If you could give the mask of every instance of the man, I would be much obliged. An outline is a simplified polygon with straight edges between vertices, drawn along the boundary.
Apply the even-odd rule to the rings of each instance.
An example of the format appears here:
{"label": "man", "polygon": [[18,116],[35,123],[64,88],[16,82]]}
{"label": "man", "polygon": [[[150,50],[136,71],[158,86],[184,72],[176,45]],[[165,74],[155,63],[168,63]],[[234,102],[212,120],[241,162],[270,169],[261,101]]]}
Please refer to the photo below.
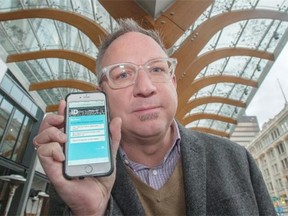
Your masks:
{"label": "man", "polygon": [[63,132],[64,110],[65,102],[60,103],[58,115],[49,115],[43,120],[39,134],[35,137],[34,142],[41,163],[57,194],[52,190],[50,194],[50,215],[57,215],[67,212],[73,215],[187,215],[276,215],[260,172],[250,154],[242,147],[225,139],[220,138],[185,129],[175,121],[175,116],[177,105],[176,80],[174,73],[177,60],[169,57],[157,33],[140,28],[133,20],[120,20],[120,29],[106,38],[99,50],[97,61],[97,70],[100,87],[108,95],[111,119],[110,128],[112,136],[112,147],[115,164],[115,170],[111,176],[98,178],[87,178],[80,180],[68,180],[64,178],[62,171],[62,163],[65,159],[62,149],[63,144],[66,140],[66,136]]}

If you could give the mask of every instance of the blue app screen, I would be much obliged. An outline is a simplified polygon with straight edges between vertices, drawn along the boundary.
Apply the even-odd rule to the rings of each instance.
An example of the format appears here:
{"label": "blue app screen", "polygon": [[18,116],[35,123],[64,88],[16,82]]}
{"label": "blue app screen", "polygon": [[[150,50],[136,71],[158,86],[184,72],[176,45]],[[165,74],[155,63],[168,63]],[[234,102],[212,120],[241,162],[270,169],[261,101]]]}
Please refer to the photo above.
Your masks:
{"label": "blue app screen", "polygon": [[107,126],[105,104],[105,100],[72,102],[69,103],[69,114],[68,131],[67,129],[69,147],[68,148],[68,165],[76,165],[96,163],[102,163],[109,162],[109,152]]}

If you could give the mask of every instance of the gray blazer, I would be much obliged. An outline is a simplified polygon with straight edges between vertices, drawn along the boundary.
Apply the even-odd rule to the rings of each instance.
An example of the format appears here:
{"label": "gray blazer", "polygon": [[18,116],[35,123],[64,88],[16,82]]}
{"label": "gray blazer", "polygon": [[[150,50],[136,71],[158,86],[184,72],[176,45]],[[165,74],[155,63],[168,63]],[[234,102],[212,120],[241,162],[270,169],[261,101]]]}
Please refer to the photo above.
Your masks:
{"label": "gray blazer", "polygon": [[[247,216],[258,215],[276,215],[275,211],[261,174],[252,157],[245,148],[226,139],[189,130],[179,125],[181,137],[181,152],[184,180],[184,186],[186,206],[186,214],[198,216],[203,215],[234,215],[243,215]],[[109,206],[109,215],[144,215],[144,211],[138,198],[132,182],[128,175],[124,164],[118,154],[116,180],[112,192],[112,196]],[[58,205],[58,210],[63,209],[63,201],[54,199],[55,202],[49,208],[54,210],[49,213],[56,215]]]}

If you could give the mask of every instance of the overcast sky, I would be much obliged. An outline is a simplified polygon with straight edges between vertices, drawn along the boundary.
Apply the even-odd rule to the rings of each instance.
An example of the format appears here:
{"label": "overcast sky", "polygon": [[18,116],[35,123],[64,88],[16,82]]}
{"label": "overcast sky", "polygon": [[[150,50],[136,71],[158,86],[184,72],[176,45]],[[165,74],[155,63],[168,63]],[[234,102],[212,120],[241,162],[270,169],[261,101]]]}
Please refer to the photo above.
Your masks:
{"label": "overcast sky", "polygon": [[281,91],[279,81],[283,90],[287,100],[288,100],[288,43],[286,45],[264,80],[258,90],[248,107],[246,111],[246,115],[256,115],[261,129],[263,124],[271,119],[276,115],[284,108],[285,100]]}

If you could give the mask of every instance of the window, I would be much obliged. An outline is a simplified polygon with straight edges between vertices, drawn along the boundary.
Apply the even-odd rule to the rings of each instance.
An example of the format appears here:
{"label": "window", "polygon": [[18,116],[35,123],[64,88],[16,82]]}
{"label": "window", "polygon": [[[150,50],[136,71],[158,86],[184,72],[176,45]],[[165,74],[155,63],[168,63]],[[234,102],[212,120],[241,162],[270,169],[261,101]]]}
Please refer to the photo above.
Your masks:
{"label": "window", "polygon": [[0,155],[4,157],[15,161],[21,163],[24,154],[28,143],[28,141],[34,120],[22,111],[15,107],[5,99],[3,99],[0,105],[0,117],[1,121],[0,122]]}
{"label": "window", "polygon": [[[0,141],[1,141],[3,136],[5,132],[6,125],[8,124],[8,120],[13,108],[12,104],[10,104],[7,100],[3,99],[2,98],[0,105],[0,123],[1,121],[0,128]],[[0,147],[0,156],[1,154],[1,145]]]}
{"label": "window", "polygon": [[274,174],[277,174],[279,172],[278,167],[279,166],[275,163],[276,164],[272,165],[272,167]]}
{"label": "window", "polygon": [[281,160],[282,165],[284,169],[287,169],[288,167],[288,158],[284,158],[286,159]]}
{"label": "window", "polygon": [[268,168],[264,170],[264,175],[265,177],[269,177],[270,175]]}
{"label": "window", "polygon": [[274,159],[275,158],[274,151],[272,148],[267,154],[268,154],[269,159]]}
{"label": "window", "polygon": [[1,148],[2,156],[3,156],[10,159],[13,153],[13,150],[18,138],[19,133],[21,129],[24,118],[24,114],[18,110],[16,109],[15,108],[12,118],[10,119],[10,123],[8,127],[4,137],[3,138]]}
{"label": "window", "polygon": [[38,107],[31,101],[33,101],[23,90],[14,80],[7,75],[6,77],[6,74],[3,78],[2,82],[0,84],[0,88],[16,101],[19,105],[20,106],[30,114],[35,117],[36,117],[38,109]]}
{"label": "window", "polygon": [[275,128],[271,133],[272,139],[273,140],[277,139],[280,135],[280,133],[279,128]]}
{"label": "window", "polygon": [[285,153],[286,150],[284,145],[285,144],[281,143],[277,146],[277,149],[280,156],[282,154]]}
{"label": "window", "polygon": [[270,190],[274,190],[273,185],[270,181],[267,185],[267,188]]}
{"label": "window", "polygon": [[10,93],[13,86],[13,82],[8,78],[10,77],[4,76],[2,81],[1,83],[1,87],[8,93]]}
{"label": "window", "polygon": [[11,160],[21,163],[28,144],[28,140],[30,136],[33,124],[35,120],[22,109],[13,105],[5,95],[1,95],[0,91],[0,156],[4,157]]}
{"label": "window", "polygon": [[280,134],[279,128],[275,128],[277,129],[275,130],[277,135],[277,137],[281,135]]}
{"label": "window", "polygon": [[15,146],[14,151],[12,156],[12,160],[18,162],[20,162],[24,153],[25,149],[26,148],[30,133],[32,128],[33,122],[28,116],[26,116],[23,124],[22,125],[21,129],[19,132],[19,134],[16,145]]}
{"label": "window", "polygon": [[282,189],[283,187],[282,180],[281,179],[277,179],[276,182],[278,189]]}

